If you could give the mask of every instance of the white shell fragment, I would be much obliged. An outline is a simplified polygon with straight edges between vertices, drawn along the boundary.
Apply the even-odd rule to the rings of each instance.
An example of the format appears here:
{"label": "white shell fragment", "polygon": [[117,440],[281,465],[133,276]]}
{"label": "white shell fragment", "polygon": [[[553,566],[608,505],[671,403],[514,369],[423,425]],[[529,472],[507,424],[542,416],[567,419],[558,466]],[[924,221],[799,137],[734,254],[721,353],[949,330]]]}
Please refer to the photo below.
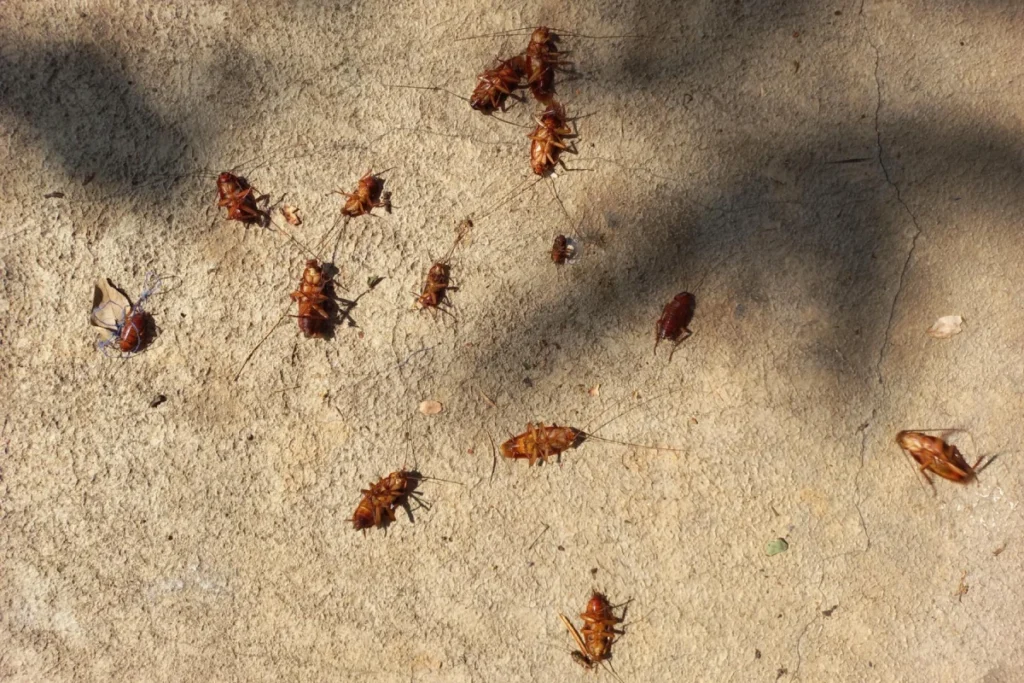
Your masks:
{"label": "white shell fragment", "polygon": [[938,339],[946,339],[960,333],[962,329],[963,318],[960,315],[942,316],[927,330],[927,334]]}
{"label": "white shell fragment", "polygon": [[94,285],[92,311],[90,315],[90,324],[98,330],[102,341],[110,339],[118,325],[124,320],[125,312],[131,309],[131,304],[125,294],[120,290],[107,278],[99,278]]}
{"label": "white shell fragment", "polygon": [[444,408],[440,402],[431,400],[427,400],[419,403],[419,411],[425,415],[435,415],[441,413]]}

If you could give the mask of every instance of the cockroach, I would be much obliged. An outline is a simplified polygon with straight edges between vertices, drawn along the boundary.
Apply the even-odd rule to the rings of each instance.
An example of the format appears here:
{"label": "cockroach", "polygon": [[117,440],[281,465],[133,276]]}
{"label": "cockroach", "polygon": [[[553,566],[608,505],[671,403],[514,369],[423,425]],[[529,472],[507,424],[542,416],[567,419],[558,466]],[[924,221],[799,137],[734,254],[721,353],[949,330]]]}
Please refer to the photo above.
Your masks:
{"label": "cockroach", "polygon": [[371,483],[370,488],[361,490],[362,497],[352,517],[353,528],[364,531],[369,528],[375,527],[382,528],[395,520],[395,508],[407,506],[409,499],[417,499],[415,489],[422,478],[418,473],[402,469],[391,473],[375,483]]}
{"label": "cockroach", "polygon": [[563,53],[559,52],[556,44],[559,40],[558,35],[546,27],[538,27],[533,32],[527,48],[524,54],[526,66],[526,74],[527,84],[534,98],[545,104],[550,103],[555,93],[554,84],[554,73],[556,69],[561,69],[571,64],[568,60],[563,59]]}
{"label": "cockroach", "polygon": [[593,670],[599,663],[608,666],[611,658],[611,647],[618,635],[623,635],[623,632],[614,628],[623,621],[615,616],[612,606],[603,594],[594,591],[587,604],[585,612],[579,614],[585,625],[578,631],[569,619],[563,614],[558,615],[577,645],[577,650],[572,652],[572,659],[588,670]]}
{"label": "cockroach", "polygon": [[450,260],[455,248],[473,226],[472,219],[466,218],[460,224],[455,241],[448,253],[444,258],[433,263],[429,270],[420,293],[416,300],[416,305],[421,309],[444,310],[443,306],[448,302],[448,292],[457,291],[457,287],[451,285],[451,267]]}
{"label": "cockroach", "polygon": [[593,662],[600,662],[611,658],[611,647],[617,635],[622,635],[621,631],[615,629],[616,625],[623,621],[614,615],[612,607],[604,595],[595,591],[587,604],[585,612],[579,615],[584,623],[581,633],[586,647],[586,653]]}
{"label": "cockroach", "polygon": [[226,207],[228,211],[228,220],[234,220],[246,224],[255,223],[264,227],[269,221],[269,215],[259,208],[255,192],[246,179],[228,172],[223,172],[217,177],[218,200],[218,207]]}
{"label": "cockroach", "polygon": [[528,423],[524,432],[509,439],[502,443],[499,449],[502,456],[509,459],[526,459],[530,467],[539,462],[547,464],[550,457],[559,457],[564,451],[577,448],[589,439],[594,439],[629,446],[659,450],[677,451],[680,449],[652,446],[620,441],[596,436],[596,432],[627,413],[654,399],[649,399],[630,408],[604,423],[592,432],[565,426]]}
{"label": "cockroach", "polygon": [[331,308],[333,304],[333,279],[325,274],[321,263],[315,259],[308,259],[306,263],[298,288],[290,294],[290,298],[298,303],[298,326],[307,338],[328,336],[333,322]]}
{"label": "cockroach", "polygon": [[[130,357],[146,349],[156,337],[156,327],[154,318],[144,307],[145,300],[158,290],[162,282],[150,274],[137,301],[133,304],[121,290],[108,281],[107,286],[95,288],[93,309],[90,319],[91,324],[107,332],[107,338],[98,342],[98,347],[106,355],[116,352],[124,358]],[[106,293],[112,289],[118,293],[117,302]]]}
{"label": "cockroach", "polygon": [[695,307],[695,298],[693,294],[687,292],[683,292],[676,295],[665,307],[661,316],[656,323],[656,338],[654,350],[661,340],[671,340],[674,344],[669,358],[670,362],[677,346],[692,334],[688,327],[693,318]]}
{"label": "cockroach", "polygon": [[500,61],[496,66],[481,73],[469,101],[472,108],[487,115],[493,114],[497,110],[505,111],[507,99],[519,88],[526,75],[526,58],[522,55]]}
{"label": "cockroach", "polygon": [[558,456],[566,450],[578,447],[590,436],[583,431],[570,427],[561,427],[557,425],[547,426],[543,424],[534,425],[532,422],[527,424],[525,432],[508,440],[501,444],[500,451],[503,457],[511,459],[527,459],[531,467],[539,460],[546,464],[549,457]]}
{"label": "cockroach", "polygon": [[573,264],[578,258],[579,244],[576,239],[562,235],[556,235],[550,252],[552,261],[557,265]]}
{"label": "cockroach", "polygon": [[391,213],[390,193],[383,193],[385,180],[381,177],[373,174],[370,169],[359,181],[356,191],[352,193],[335,192],[347,198],[341,213],[348,217],[356,217],[372,213],[372,208],[383,207],[387,213]]}
{"label": "cockroach", "polygon": [[531,167],[534,173],[541,176],[548,175],[559,161],[560,153],[569,148],[564,139],[573,135],[572,129],[567,125],[564,107],[560,103],[551,102],[542,114],[536,118],[538,125],[529,136],[531,141],[530,159]]}
{"label": "cockroach", "polygon": [[928,470],[938,476],[953,482],[965,484],[976,479],[978,467],[984,458],[982,455],[972,466],[968,464],[956,446],[949,443],[942,438],[928,435],[919,431],[904,430],[897,433],[896,443],[906,452],[911,455],[920,466],[918,470],[936,494],[934,483],[927,475]]}

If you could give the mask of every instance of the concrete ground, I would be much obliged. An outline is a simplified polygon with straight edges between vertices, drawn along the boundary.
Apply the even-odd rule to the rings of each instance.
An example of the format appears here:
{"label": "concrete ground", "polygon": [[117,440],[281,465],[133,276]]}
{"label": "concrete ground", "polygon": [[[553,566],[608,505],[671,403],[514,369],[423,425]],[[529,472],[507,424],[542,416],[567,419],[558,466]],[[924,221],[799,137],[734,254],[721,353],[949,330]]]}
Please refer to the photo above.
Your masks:
{"label": "concrete ground", "polygon": [[[1010,0],[529,2],[157,2],[36,0],[0,4],[0,177],[2,184],[0,335],[0,679],[8,681],[586,681],[558,612],[578,620],[593,587],[626,606],[625,633],[613,647],[613,668],[623,681],[1024,681],[1020,426],[1024,379],[1022,108],[1024,11]],[[516,104],[498,122],[447,93],[396,86],[437,86],[468,97],[478,71],[526,46],[524,33],[465,39],[538,23],[597,38],[564,36],[581,76],[559,86],[579,136],[564,172],[500,201],[530,178],[527,135],[536,103]],[[149,272],[164,276],[164,288],[146,302],[161,331],[149,350],[126,362],[102,356],[88,322],[93,281],[104,275],[136,295]],[[286,310],[309,250],[329,260],[336,240],[341,295],[361,299],[333,340],[306,340],[286,318],[234,380],[246,357]],[[969,456],[998,456],[971,486],[937,480],[935,496],[893,441],[899,429],[962,427],[954,439]],[[493,446],[535,419],[592,428],[623,412],[596,436],[679,449],[658,451],[592,440],[548,467],[493,459]],[[263,231],[229,222],[215,205],[215,173],[236,166],[259,189],[302,209],[303,225]],[[402,465],[422,471],[425,507],[365,536],[350,527],[361,487]],[[477,226],[453,256],[452,316],[408,310],[428,266],[451,247],[456,221],[470,214]],[[369,168],[387,171],[395,213],[355,219],[317,248],[338,219],[340,197]],[[655,321],[670,298],[686,289],[698,299],[690,340],[652,352]],[[585,251],[580,263],[559,271],[545,255],[553,236],[579,228]],[[925,330],[941,315],[963,315],[961,334],[935,340]],[[416,409],[428,398],[444,405],[434,417]],[[789,550],[769,557],[765,545],[780,537]]]}

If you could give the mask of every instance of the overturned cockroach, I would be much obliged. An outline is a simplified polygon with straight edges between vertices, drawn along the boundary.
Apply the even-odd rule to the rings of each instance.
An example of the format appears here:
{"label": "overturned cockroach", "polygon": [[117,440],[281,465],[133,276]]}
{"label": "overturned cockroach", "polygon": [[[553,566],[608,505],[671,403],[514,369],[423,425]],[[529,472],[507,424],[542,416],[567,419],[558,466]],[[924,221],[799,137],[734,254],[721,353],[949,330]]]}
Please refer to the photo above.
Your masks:
{"label": "overturned cockroach", "polygon": [[503,457],[513,459],[527,459],[530,466],[539,460],[546,464],[549,457],[558,456],[566,450],[575,448],[582,444],[590,435],[580,430],[570,427],[561,427],[557,425],[550,425],[527,423],[525,432],[508,440],[501,444],[500,451]]}
{"label": "overturned cockroach", "polygon": [[557,265],[565,265],[575,263],[578,258],[579,252],[579,243],[576,239],[561,234],[556,236],[550,253],[552,261]]}
{"label": "overturned cockroach", "polygon": [[554,82],[554,74],[556,69],[563,70],[571,66],[571,62],[565,59],[564,54],[558,50],[557,43],[560,39],[558,35],[546,27],[538,27],[533,31],[527,48],[524,54],[525,60],[527,84],[532,94],[538,101],[547,104],[551,101],[555,93]]}
{"label": "overturned cockroach", "polygon": [[564,426],[528,423],[524,432],[505,441],[499,449],[502,456],[509,459],[526,459],[531,466],[538,462],[546,464],[550,457],[559,457],[564,451],[577,448],[589,439],[593,439],[623,445],[656,450],[678,451],[680,449],[632,443],[596,436],[596,432],[631,411],[649,402],[645,401],[630,408],[602,424],[592,432]]}
{"label": "overturned cockroach", "polygon": [[614,627],[623,621],[615,616],[611,605],[603,594],[595,591],[587,604],[585,612],[579,615],[584,623],[581,633],[587,648],[587,653],[592,661],[600,662],[611,658],[611,646],[616,636],[623,634]]}
{"label": "overturned cockroach", "polygon": [[334,320],[334,303],[333,278],[326,275],[322,264],[315,259],[308,259],[298,288],[290,294],[290,298],[298,303],[298,326],[307,338],[329,336]]}
{"label": "overturned cockroach", "polygon": [[505,111],[507,99],[519,88],[526,74],[526,60],[524,56],[520,55],[507,60],[500,60],[496,66],[481,73],[478,77],[477,83],[470,97],[470,104],[473,109],[488,115],[492,114],[497,110]]}
{"label": "overturned cockroach", "polygon": [[395,509],[399,507],[407,507],[410,499],[415,500],[422,505],[415,490],[419,483],[423,478],[419,473],[402,469],[391,473],[370,486],[370,488],[361,490],[362,497],[352,517],[352,522],[355,529],[364,531],[372,527],[385,527],[395,520]]}
{"label": "overturned cockroach", "polygon": [[229,172],[223,172],[217,177],[218,207],[226,207],[228,212],[228,220],[234,220],[247,224],[254,223],[265,228],[269,221],[269,213],[259,208],[258,199],[253,189],[245,178],[233,174]]}
{"label": "overturned cockroach", "polygon": [[144,302],[160,288],[161,280],[150,273],[137,300],[134,304],[122,290],[109,281],[99,281],[94,289],[93,309],[89,319],[92,325],[104,331],[105,338],[96,343],[98,347],[106,356],[115,353],[126,359],[146,349],[153,342],[157,331],[154,319],[150,313],[144,309]]}
{"label": "overturned cockroach", "polygon": [[548,175],[559,162],[561,151],[569,149],[564,139],[573,136],[573,130],[567,125],[564,107],[559,103],[552,101],[542,114],[536,118],[538,125],[529,136],[531,141],[530,158],[531,167],[534,173],[541,176]]}
{"label": "overturned cockroach", "polygon": [[576,643],[578,649],[572,653],[573,659],[589,671],[599,664],[608,664],[611,659],[611,647],[618,635],[623,635],[623,632],[614,628],[623,621],[615,616],[612,606],[603,594],[594,591],[584,611],[580,616],[584,624],[579,631],[563,613],[559,616]]}
{"label": "overturned cockroach", "polygon": [[372,174],[372,170],[368,170],[364,176],[359,180],[356,191],[352,193],[345,193],[340,191],[334,191],[347,198],[341,213],[348,217],[356,217],[371,213],[373,208],[382,207],[387,213],[391,213],[390,193],[383,192],[385,180],[381,176]]}
{"label": "overturned cockroach", "polygon": [[444,258],[432,264],[420,293],[417,298],[416,305],[422,310],[430,309],[444,311],[448,300],[448,292],[457,291],[457,287],[451,285],[451,266],[450,261],[456,247],[473,226],[472,220],[468,218],[462,221],[458,229],[456,238],[451,248]]}
{"label": "overturned cockroach", "polygon": [[686,292],[682,292],[674,297],[665,307],[661,316],[656,322],[656,338],[654,350],[661,340],[669,340],[673,342],[673,347],[670,353],[669,362],[678,345],[692,334],[688,327],[693,317],[695,309],[695,298],[693,294]]}
{"label": "overturned cockroach", "polygon": [[927,471],[953,482],[966,484],[976,479],[978,467],[984,458],[982,455],[972,466],[968,464],[956,446],[949,443],[942,438],[929,435],[919,431],[904,430],[897,433],[896,443],[913,458],[920,466],[918,470],[936,494],[934,483],[927,475]]}

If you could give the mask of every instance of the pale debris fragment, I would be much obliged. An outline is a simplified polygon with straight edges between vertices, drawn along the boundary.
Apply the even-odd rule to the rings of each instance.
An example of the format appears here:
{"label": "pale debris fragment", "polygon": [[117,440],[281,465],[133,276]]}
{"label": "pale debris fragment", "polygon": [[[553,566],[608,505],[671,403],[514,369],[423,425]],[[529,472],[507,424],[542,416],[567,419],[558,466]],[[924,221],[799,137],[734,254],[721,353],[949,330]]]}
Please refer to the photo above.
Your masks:
{"label": "pale debris fragment", "polygon": [[419,403],[419,411],[425,415],[435,415],[441,413],[444,408],[440,402],[431,400],[427,400]]}
{"label": "pale debris fragment", "polygon": [[960,333],[962,329],[963,318],[958,315],[942,316],[927,330],[927,334],[938,339],[946,339]]}
{"label": "pale debris fragment", "polygon": [[600,394],[600,384],[597,384],[592,387],[588,389],[588,394],[593,397],[598,397]]}
{"label": "pale debris fragment", "polygon": [[766,555],[771,556],[785,552],[789,546],[788,542],[782,538],[778,538],[767,543],[765,547],[765,551]]}
{"label": "pale debris fragment", "polygon": [[107,278],[100,278],[94,283],[93,305],[90,317],[90,325],[97,329],[102,340],[108,340],[115,336],[117,325],[122,323],[126,312],[130,310],[131,303],[122,291]]}
{"label": "pale debris fragment", "polygon": [[301,225],[302,221],[298,214],[299,209],[297,207],[290,205],[283,205],[280,210],[282,214],[290,225],[297,226]]}

